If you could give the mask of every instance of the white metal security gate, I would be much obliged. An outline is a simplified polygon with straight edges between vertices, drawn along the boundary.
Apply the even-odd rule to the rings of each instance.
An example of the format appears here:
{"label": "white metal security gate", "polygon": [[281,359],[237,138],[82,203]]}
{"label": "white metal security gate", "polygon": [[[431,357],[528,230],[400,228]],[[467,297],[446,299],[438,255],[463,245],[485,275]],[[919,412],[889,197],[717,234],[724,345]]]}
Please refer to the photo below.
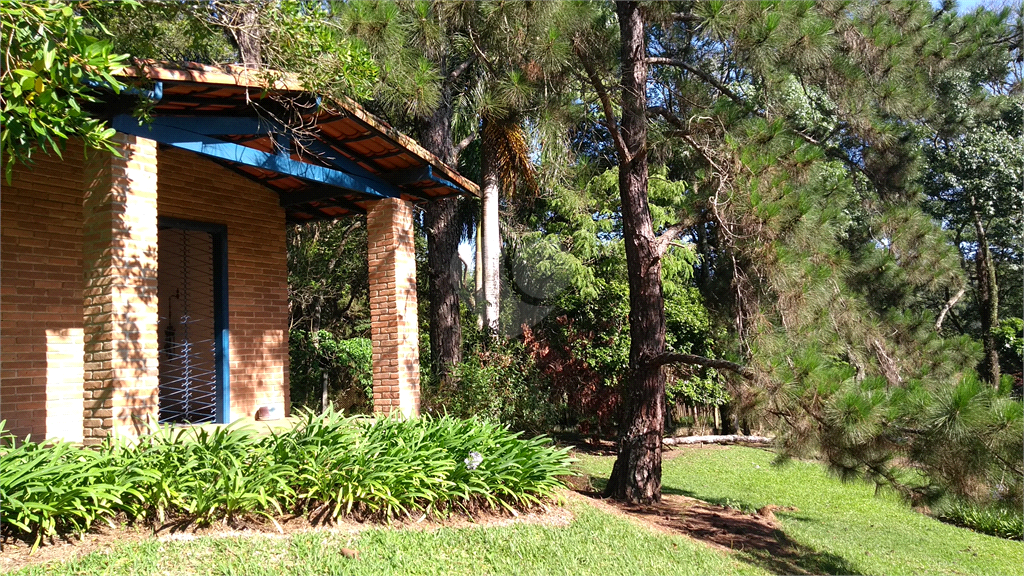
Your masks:
{"label": "white metal security gate", "polygon": [[161,219],[158,241],[158,279],[160,355],[159,370],[159,423],[206,423],[226,420],[226,378],[224,344],[226,337],[226,316],[221,295],[225,284],[223,267],[218,257],[223,250],[223,239],[214,226]]}

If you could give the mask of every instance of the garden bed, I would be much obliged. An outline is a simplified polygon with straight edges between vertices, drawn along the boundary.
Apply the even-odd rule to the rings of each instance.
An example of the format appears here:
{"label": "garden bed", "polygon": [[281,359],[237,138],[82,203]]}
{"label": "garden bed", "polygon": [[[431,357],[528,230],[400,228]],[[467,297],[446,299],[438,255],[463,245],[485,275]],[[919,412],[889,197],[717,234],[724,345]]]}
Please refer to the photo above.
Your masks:
{"label": "garden bed", "polygon": [[500,426],[482,421],[444,418],[357,420],[330,413],[319,416],[308,414],[293,428],[261,434],[236,427],[159,429],[133,443],[111,441],[92,451],[61,442],[44,446],[28,442],[16,446],[8,435],[0,452],[3,540],[24,540],[36,546],[48,540],[86,532],[99,523],[133,522],[156,527],[167,526],[269,524],[280,530],[278,516],[303,516],[314,525],[335,522],[340,518],[389,521],[400,518],[444,518],[454,513],[527,510],[552,498],[562,486],[557,477],[568,472],[569,456],[544,438],[524,439]]}

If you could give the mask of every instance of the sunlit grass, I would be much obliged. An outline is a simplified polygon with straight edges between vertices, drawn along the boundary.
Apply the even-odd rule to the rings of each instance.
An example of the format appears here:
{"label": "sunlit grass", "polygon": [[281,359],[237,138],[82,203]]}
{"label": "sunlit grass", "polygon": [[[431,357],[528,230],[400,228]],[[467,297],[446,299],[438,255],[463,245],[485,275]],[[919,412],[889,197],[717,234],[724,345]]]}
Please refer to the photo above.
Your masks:
{"label": "sunlit grass", "polygon": [[[201,538],[190,541],[123,543],[108,553],[94,553],[71,561],[32,567],[21,571],[19,575],[79,574],[140,575],[213,574],[265,575],[282,574],[564,574],[568,575],[639,574],[760,574],[764,572],[683,537],[658,534],[639,528],[626,519],[602,512],[582,503],[573,503],[576,519],[567,527],[518,524],[504,527],[421,530],[377,528],[350,535],[328,532],[301,533],[287,538]],[[359,550],[359,559],[349,559],[341,554],[341,547]]]}
{"label": "sunlit grass", "polygon": [[[430,531],[376,527],[353,535],[322,531],[280,537],[212,538],[167,542],[151,540],[121,543],[107,553],[93,553],[71,561],[29,567],[16,574],[397,574],[733,574],[796,573],[882,574],[1024,574],[1024,544],[988,536],[951,526],[915,512],[899,499],[863,483],[843,483],[827,475],[819,464],[798,461],[782,467],[771,466],[773,455],[767,451],[735,447],[721,450],[690,450],[664,463],[664,493],[686,495],[750,512],[769,504],[797,507],[797,511],[776,511],[785,539],[795,554],[785,557],[747,549],[726,553],[682,536],[654,532],[620,516],[601,511],[580,500],[569,502],[576,519],[568,526],[517,525],[482,528],[443,528]],[[581,455],[577,467],[601,479],[609,473],[613,458]],[[358,561],[342,556],[341,547],[360,550]]]}
{"label": "sunlit grass", "polygon": [[[774,455],[768,451],[741,447],[717,450],[686,450],[682,455],[663,462],[663,488],[665,492],[685,495],[751,512],[765,505],[794,506],[798,511],[775,511],[785,534],[803,549],[806,555],[818,554],[820,558],[802,567],[812,572],[829,565],[842,566],[842,571],[864,574],[1024,574],[1024,543],[992,537],[949,525],[914,511],[893,494],[883,491],[876,495],[874,486],[863,482],[843,483],[827,474],[821,465],[796,461],[780,467],[771,465]],[[580,456],[579,467],[591,474],[606,477],[611,469],[613,458]],[[771,567],[771,559],[752,554],[744,554],[748,561]]]}

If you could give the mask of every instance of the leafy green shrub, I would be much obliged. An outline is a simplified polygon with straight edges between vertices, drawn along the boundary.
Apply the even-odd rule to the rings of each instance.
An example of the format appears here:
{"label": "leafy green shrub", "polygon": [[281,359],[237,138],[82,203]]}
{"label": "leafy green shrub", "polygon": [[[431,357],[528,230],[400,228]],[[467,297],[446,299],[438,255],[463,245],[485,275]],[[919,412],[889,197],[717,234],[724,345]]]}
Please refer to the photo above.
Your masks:
{"label": "leafy green shrub", "polygon": [[982,505],[969,502],[965,500],[950,498],[941,503],[936,512],[937,517],[952,524],[969,528],[975,531],[1004,538],[1018,540],[1024,539],[1024,516],[1020,510],[996,504]]}
{"label": "leafy green shrub", "polygon": [[[293,481],[298,506],[316,519],[332,519],[344,514],[354,513],[360,516],[388,517],[416,512],[445,514],[452,510],[471,510],[481,505],[492,508],[530,505],[552,496],[561,485],[556,477],[567,472],[567,451],[548,448],[549,441],[543,437],[525,441],[497,424],[475,419],[463,420],[450,417],[434,418],[427,416],[415,420],[382,419],[373,423],[345,418],[329,413],[322,416],[306,415],[303,424],[268,441],[268,449],[298,470]],[[467,464],[474,452],[480,456],[480,462],[474,466]]]}
{"label": "leafy green shrub", "polygon": [[109,455],[89,450],[82,450],[73,444],[64,442],[35,443],[26,438],[24,442],[16,445],[15,438],[4,429],[5,421],[0,421],[0,514],[3,537],[17,530],[33,539],[33,549],[45,537],[53,537],[60,533],[84,533],[96,520],[113,515],[121,503],[121,498],[131,491],[130,484],[131,475],[124,475]]}
{"label": "leafy green shrub", "polygon": [[719,406],[726,403],[731,399],[716,370],[710,368],[705,376],[693,375],[684,379],[676,379],[666,386],[666,394],[669,403],[683,402],[689,405]]}
{"label": "leafy green shrub", "polygon": [[428,411],[437,414],[447,414],[457,417],[469,417],[474,416],[507,425],[513,429],[536,433],[551,430],[560,413],[550,400],[549,387],[523,344],[515,341],[493,342],[491,350],[474,353],[456,367],[452,387],[442,388],[436,384],[424,386],[424,403]]}
{"label": "leafy green shrub", "polygon": [[328,399],[333,406],[352,412],[368,412],[371,406],[372,394],[372,347],[370,339],[364,338],[339,339],[329,331],[320,330],[312,334],[302,330],[291,330],[289,343],[291,369],[290,373],[291,395],[294,406],[314,409],[321,409],[323,379],[325,372],[328,377]]}
{"label": "leafy green shrub", "polygon": [[269,458],[262,445],[263,441],[248,430],[226,426],[211,430],[197,427],[176,429],[162,428],[140,438],[138,442],[108,442],[103,449],[120,468],[133,475],[133,497],[127,497],[119,508],[131,518],[147,518],[163,521],[169,515],[182,515],[202,523],[249,514],[267,515],[271,512],[282,513],[281,501],[288,498],[292,491],[289,482],[290,471],[284,465]]}
{"label": "leafy green shrub", "polygon": [[315,522],[351,514],[363,518],[387,518],[415,513],[447,514],[453,511],[527,507],[554,496],[563,485],[557,478],[569,473],[567,449],[554,450],[546,437],[525,440],[498,424],[476,419],[435,418],[370,420],[346,417],[331,409],[324,414],[305,413],[296,428],[264,436],[232,426],[214,428],[160,428],[134,442],[109,440],[96,451],[65,443],[37,444],[27,441],[15,447],[14,438],[0,430],[0,498],[4,537],[32,537],[37,545],[43,537],[88,530],[95,521],[122,513],[130,520],[180,520],[201,524],[258,515],[269,518],[285,512],[308,513]]}
{"label": "leafy green shrub", "polygon": [[992,328],[996,338],[1001,366],[1004,373],[1003,379],[1008,381],[1004,382],[1002,388],[1013,393],[1019,399],[1022,394],[1022,370],[1024,370],[1024,319],[1017,317],[1003,318],[997,327]]}

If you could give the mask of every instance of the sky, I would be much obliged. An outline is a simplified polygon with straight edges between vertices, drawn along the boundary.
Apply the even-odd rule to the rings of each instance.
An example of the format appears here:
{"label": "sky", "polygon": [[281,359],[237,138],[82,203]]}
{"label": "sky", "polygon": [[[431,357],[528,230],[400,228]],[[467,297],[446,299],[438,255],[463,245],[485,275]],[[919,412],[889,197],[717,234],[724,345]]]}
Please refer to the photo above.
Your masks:
{"label": "sky", "polygon": [[[972,12],[977,6],[1000,7],[1007,4],[1008,2],[1001,0],[960,0],[958,3],[958,13]],[[936,7],[941,6],[942,2],[941,0],[931,0],[932,5]]]}

